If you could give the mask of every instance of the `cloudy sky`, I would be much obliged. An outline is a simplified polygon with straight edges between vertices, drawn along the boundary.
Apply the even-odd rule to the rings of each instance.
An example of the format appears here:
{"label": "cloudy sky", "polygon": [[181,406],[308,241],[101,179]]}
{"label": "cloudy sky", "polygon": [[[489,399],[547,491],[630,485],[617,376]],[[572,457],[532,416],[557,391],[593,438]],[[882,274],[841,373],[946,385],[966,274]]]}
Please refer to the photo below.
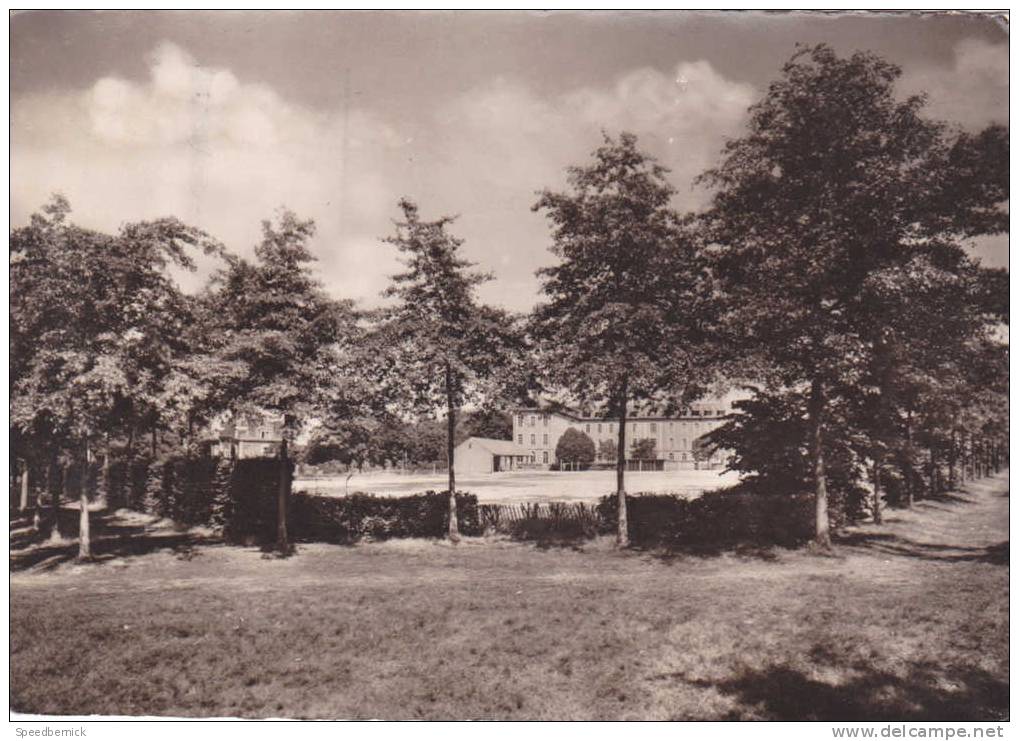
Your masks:
{"label": "cloudy sky", "polygon": [[[391,232],[400,196],[416,199],[424,215],[461,214],[453,230],[466,239],[465,253],[497,276],[483,291],[483,299],[512,309],[527,310],[536,299],[535,269],[550,262],[548,228],[542,216],[530,211],[537,189],[563,187],[565,166],[582,162],[600,142],[600,131],[630,131],[671,169],[679,208],[696,208],[706,201],[691,179],[715,162],[726,137],[740,135],[748,106],[758,99],[798,43],[828,42],[841,52],[870,49],[903,67],[902,92],[928,91],[931,114],[971,129],[1008,120],[1008,42],[1006,29],[988,17],[654,12],[635,13],[421,12],[31,12],[14,15],[11,21],[11,211],[17,227],[55,191],[66,194],[80,224],[111,231],[123,222],[171,214],[206,229],[238,253],[251,254],[262,220],[284,205],[319,225],[314,245],[321,280],[333,294],[375,304],[389,274],[398,268],[393,248],[378,241]],[[972,248],[987,264],[1007,266],[1007,238],[984,240]]]}

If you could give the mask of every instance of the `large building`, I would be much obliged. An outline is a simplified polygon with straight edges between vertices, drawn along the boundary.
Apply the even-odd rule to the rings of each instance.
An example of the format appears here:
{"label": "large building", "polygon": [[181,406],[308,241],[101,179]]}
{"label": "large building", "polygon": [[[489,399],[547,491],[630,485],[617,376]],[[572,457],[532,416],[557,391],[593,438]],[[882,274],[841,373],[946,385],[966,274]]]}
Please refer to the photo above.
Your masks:
{"label": "large building", "polygon": [[[666,416],[645,411],[626,417],[627,460],[631,458],[632,445],[635,440],[650,439],[655,441],[655,460],[646,463],[647,467],[664,470],[717,467],[724,463],[725,454],[720,451],[713,452],[708,460],[695,460],[696,441],[722,424],[725,416],[731,412],[732,399],[705,399],[694,403],[681,414]],[[578,410],[564,408],[560,405],[513,408],[513,442],[519,454],[527,464],[543,467],[556,464],[556,446],[563,433],[571,427],[585,433],[593,440],[599,452],[603,441],[618,442],[618,420],[584,413]],[[609,463],[614,462],[599,455],[598,461]]]}

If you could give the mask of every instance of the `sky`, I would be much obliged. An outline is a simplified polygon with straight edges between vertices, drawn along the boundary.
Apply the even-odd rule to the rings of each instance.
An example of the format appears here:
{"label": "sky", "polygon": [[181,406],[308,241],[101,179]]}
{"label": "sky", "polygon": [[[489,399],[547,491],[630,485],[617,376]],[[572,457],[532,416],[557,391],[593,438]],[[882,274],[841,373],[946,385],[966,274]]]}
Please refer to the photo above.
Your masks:
{"label": "sky", "polygon": [[[1008,34],[1002,23],[990,16],[953,15],[647,11],[623,12],[27,11],[10,17],[11,220],[18,227],[56,191],[69,197],[77,224],[111,232],[126,222],[171,215],[208,231],[237,254],[252,255],[263,221],[285,206],[318,224],[313,244],[317,275],[330,294],[372,306],[399,265],[395,249],[380,240],[393,232],[400,197],[416,200],[425,219],[459,214],[451,231],[464,239],[463,254],[496,277],[480,290],[483,301],[525,312],[538,300],[537,269],[551,263],[549,228],[544,215],[530,211],[541,188],[564,189],[566,166],[585,163],[604,133],[630,132],[670,169],[679,210],[701,208],[709,198],[693,178],[717,162],[724,141],[743,132],[748,107],[760,98],[798,44],[830,43],[841,54],[868,49],[901,66],[900,92],[929,94],[928,114],[974,131],[992,122],[1008,124]],[[1007,236],[974,242],[972,252],[988,265],[1008,267]],[[197,275],[183,277],[185,288],[196,289],[215,266],[204,261]]]}

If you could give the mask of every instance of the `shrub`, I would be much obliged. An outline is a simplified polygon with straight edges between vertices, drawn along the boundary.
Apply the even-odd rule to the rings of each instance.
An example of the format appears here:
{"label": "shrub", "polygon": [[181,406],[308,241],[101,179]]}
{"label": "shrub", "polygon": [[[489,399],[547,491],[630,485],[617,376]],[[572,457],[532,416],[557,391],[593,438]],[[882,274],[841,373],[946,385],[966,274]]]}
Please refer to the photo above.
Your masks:
{"label": "shrub", "polygon": [[[380,539],[399,537],[443,537],[448,530],[449,501],[447,492],[428,491],[422,494],[400,497],[384,497],[363,493],[357,493],[344,497],[327,497],[298,493],[293,498],[292,520],[293,536],[297,539],[333,542],[351,542],[367,538]],[[481,532],[476,495],[457,491],[456,497],[459,529],[463,535],[477,535]]]}
{"label": "shrub", "polygon": [[[691,500],[668,494],[646,494],[628,495],[627,504],[630,538],[634,545],[671,547],[690,546],[724,546],[742,543],[791,546],[808,540],[813,534],[813,497],[805,495],[767,496],[735,487],[731,489],[710,492]],[[598,510],[603,522],[613,527],[618,517],[618,498],[609,494],[598,503]]]}
{"label": "shrub", "polygon": [[556,446],[555,455],[557,461],[587,465],[595,460],[595,445],[592,439],[584,433],[570,426],[561,436]]}
{"label": "shrub", "polygon": [[[233,460],[226,497],[228,503],[226,507],[227,515],[223,529],[224,538],[234,541],[252,539],[267,542],[275,538],[277,525],[277,505],[280,465],[279,458],[253,458]],[[290,461],[288,475],[292,477],[294,463]],[[292,498],[291,513],[296,509]],[[289,520],[293,531],[293,515]]]}

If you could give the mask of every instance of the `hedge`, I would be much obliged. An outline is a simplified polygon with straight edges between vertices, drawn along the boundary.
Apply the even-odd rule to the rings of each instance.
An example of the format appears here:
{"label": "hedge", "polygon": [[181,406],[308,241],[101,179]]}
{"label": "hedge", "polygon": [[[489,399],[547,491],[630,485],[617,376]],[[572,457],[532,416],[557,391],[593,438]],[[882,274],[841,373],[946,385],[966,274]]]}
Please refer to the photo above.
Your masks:
{"label": "hedge", "polygon": [[119,461],[109,466],[108,505],[111,509],[124,507],[172,519],[185,525],[208,525],[220,531],[229,540],[268,539],[275,536],[277,499],[280,466],[279,459],[264,458],[232,460],[203,457],[172,457],[158,460],[136,459],[130,462]]}
{"label": "hedge", "polygon": [[[695,499],[686,499],[678,495],[660,494],[627,495],[627,512],[631,544],[639,546],[716,546],[742,543],[794,545],[807,541],[813,534],[814,497],[810,495],[776,496],[736,490],[722,490],[706,493]],[[615,527],[618,514],[618,497],[614,494],[603,497],[597,506],[603,522],[611,532]]]}
{"label": "hedge", "polygon": [[[291,501],[291,533],[294,538],[300,540],[335,542],[353,542],[364,539],[381,539],[403,537],[443,537],[448,531],[449,497],[447,492],[428,491],[422,494],[398,497],[383,497],[365,493],[356,493],[343,497],[327,497],[296,492]],[[477,496],[464,492],[456,492],[458,530],[465,536],[481,534]]]}

